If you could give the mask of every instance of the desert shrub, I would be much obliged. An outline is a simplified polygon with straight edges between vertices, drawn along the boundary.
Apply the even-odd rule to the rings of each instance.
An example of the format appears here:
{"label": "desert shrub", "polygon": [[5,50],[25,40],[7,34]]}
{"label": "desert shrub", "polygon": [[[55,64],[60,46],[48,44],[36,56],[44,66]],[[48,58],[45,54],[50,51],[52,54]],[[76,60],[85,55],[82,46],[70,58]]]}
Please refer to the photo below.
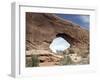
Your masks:
{"label": "desert shrub", "polygon": [[37,55],[32,55],[32,67],[36,67],[39,66],[39,60]]}
{"label": "desert shrub", "polygon": [[68,55],[69,54],[69,50],[67,49],[63,51],[63,55]]}
{"label": "desert shrub", "polygon": [[64,57],[60,62],[61,65],[68,65],[73,64],[73,62],[69,55],[64,55]]}
{"label": "desert shrub", "polygon": [[32,67],[32,62],[31,58],[27,57],[26,58],[26,67]]}
{"label": "desert shrub", "polygon": [[62,55],[63,53],[63,51],[57,50],[56,49],[57,55]]}
{"label": "desert shrub", "polygon": [[75,52],[71,47],[69,50],[69,54],[74,54]]}

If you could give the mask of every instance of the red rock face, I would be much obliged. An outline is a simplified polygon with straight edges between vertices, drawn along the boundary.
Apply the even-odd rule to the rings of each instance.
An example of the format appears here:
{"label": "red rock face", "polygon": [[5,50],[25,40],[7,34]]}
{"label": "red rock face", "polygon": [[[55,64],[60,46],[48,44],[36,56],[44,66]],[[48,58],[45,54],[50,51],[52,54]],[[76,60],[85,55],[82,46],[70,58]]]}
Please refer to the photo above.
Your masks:
{"label": "red rock face", "polygon": [[[47,66],[60,65],[67,64],[65,65],[74,64],[89,64],[89,31],[82,28],[78,25],[74,24],[71,22],[58,17],[56,15],[52,14],[39,13],[35,13],[27,12],[26,15],[26,67],[31,67],[33,64],[33,62],[36,67],[38,62],[39,65],[37,66]],[[69,42],[71,46],[71,48],[67,49],[62,53],[65,53],[60,55],[58,54],[55,55],[52,51],[50,51],[49,47],[54,38],[56,38],[57,37],[61,37],[63,38]],[[67,57],[68,55],[70,60],[66,60],[65,56],[64,56],[66,53]],[[66,63],[66,61],[72,61],[70,62]],[[33,57],[32,59],[32,55],[34,55]],[[72,60],[70,59],[71,57],[72,59]],[[72,55],[74,56],[71,56]],[[37,56],[39,57],[36,57]]]}
{"label": "red rock face", "polygon": [[63,36],[71,45],[71,46],[75,45],[73,46],[84,46],[84,44],[87,48],[89,44],[89,32],[86,30],[82,28],[78,25],[72,23],[72,22],[65,20],[62,19],[53,14],[36,13],[33,13],[27,12],[26,15],[26,48],[27,50],[36,49],[48,49],[50,44],[55,37],[57,37],[57,35],[62,34],[61,36]]}

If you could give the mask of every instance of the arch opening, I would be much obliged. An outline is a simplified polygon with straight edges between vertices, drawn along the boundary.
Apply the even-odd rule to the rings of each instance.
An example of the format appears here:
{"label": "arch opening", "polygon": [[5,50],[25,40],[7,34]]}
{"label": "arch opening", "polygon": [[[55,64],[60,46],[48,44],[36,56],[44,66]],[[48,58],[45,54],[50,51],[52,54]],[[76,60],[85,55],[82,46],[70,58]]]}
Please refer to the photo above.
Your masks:
{"label": "arch opening", "polygon": [[70,48],[70,43],[66,40],[68,40],[67,37],[69,38],[69,36],[64,33],[58,33],[56,36],[56,38],[54,38],[49,47],[52,52],[55,53],[62,52],[67,49]]}

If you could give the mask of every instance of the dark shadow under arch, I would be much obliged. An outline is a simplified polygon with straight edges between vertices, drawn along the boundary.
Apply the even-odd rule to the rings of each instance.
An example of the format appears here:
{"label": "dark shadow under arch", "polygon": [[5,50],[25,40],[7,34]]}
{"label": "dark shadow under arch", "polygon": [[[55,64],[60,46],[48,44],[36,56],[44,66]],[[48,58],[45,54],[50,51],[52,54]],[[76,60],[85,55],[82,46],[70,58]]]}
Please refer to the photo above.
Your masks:
{"label": "dark shadow under arch", "polygon": [[55,36],[58,37],[62,37],[63,38],[72,45],[74,45],[75,42],[80,42],[69,35],[65,33],[59,33]]}

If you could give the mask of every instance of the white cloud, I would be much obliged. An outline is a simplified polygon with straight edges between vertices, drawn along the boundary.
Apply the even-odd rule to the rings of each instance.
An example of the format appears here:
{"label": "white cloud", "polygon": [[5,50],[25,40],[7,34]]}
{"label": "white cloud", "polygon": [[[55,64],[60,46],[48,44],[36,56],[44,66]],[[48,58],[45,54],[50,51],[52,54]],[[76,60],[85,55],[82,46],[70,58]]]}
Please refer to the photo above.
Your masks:
{"label": "white cloud", "polygon": [[85,23],[89,23],[89,16],[80,16],[80,20],[81,20]]}

